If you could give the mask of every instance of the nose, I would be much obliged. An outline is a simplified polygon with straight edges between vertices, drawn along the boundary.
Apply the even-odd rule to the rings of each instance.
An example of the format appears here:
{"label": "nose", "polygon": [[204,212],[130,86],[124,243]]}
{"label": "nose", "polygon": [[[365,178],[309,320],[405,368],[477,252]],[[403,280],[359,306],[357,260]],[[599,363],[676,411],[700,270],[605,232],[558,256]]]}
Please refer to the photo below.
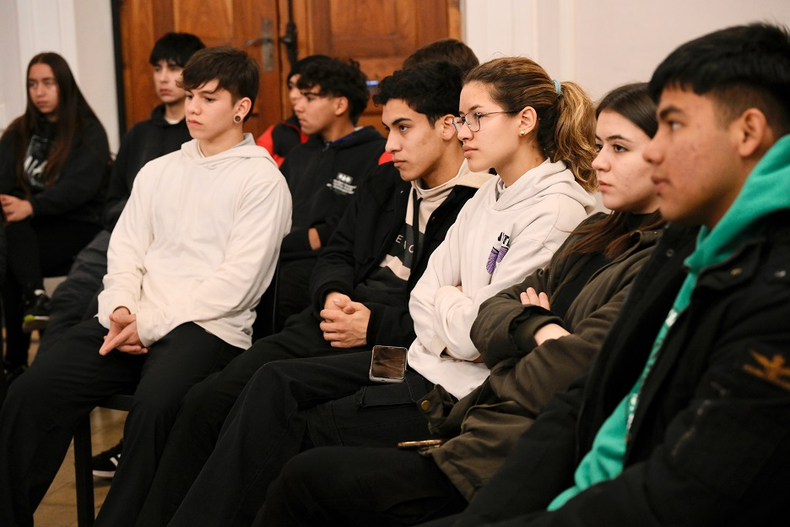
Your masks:
{"label": "nose", "polygon": [[594,159],[592,163],[593,169],[597,171],[604,172],[609,169],[610,165],[606,156],[604,152],[604,147],[598,153]]}
{"label": "nose", "polygon": [[189,114],[195,114],[199,113],[199,106],[196,98],[192,97],[193,98],[187,97],[185,101],[185,112]]}
{"label": "nose", "polygon": [[459,140],[464,141],[470,139],[473,135],[473,133],[467,124],[465,123],[458,125],[456,122],[457,132],[457,136]]}
{"label": "nose", "polygon": [[390,133],[387,138],[385,149],[386,152],[391,153],[395,152],[399,150],[399,143],[394,133]]}
{"label": "nose", "polygon": [[642,155],[646,162],[654,165],[659,164],[663,158],[663,145],[662,147],[663,138],[661,133],[659,130],[645,147]]}

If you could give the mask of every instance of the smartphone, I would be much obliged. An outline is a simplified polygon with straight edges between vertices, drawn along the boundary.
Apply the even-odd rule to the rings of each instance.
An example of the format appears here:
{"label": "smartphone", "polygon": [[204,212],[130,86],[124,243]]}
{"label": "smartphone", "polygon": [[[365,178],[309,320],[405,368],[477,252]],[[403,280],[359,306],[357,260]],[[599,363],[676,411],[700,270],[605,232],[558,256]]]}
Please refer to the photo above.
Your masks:
{"label": "smartphone", "polygon": [[407,348],[402,347],[375,345],[372,351],[371,361],[369,375],[370,380],[377,382],[392,383],[396,383],[403,382],[405,373],[407,358]]}

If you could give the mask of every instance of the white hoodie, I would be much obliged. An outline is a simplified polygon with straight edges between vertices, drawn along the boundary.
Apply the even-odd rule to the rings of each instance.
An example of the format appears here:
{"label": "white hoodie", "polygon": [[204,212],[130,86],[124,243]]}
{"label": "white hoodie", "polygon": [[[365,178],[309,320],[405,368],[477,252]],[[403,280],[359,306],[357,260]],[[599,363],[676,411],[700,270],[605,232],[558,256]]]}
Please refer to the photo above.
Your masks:
{"label": "white hoodie", "polygon": [[142,344],[149,346],[183,323],[193,322],[229,344],[245,349],[250,346],[254,309],[273,276],[282,239],[290,229],[292,207],[288,187],[275,162],[264,148],[256,146],[251,134],[245,134],[244,140],[233,148],[210,157],[203,157],[195,140],[185,143],[180,150],[151,161],[142,168],[135,180],[131,195],[112,234],[108,254],[108,272],[104,279],[104,290],[99,297],[99,322],[109,329],[109,316],[116,308],[124,306],[137,316],[137,329]]}
{"label": "white hoodie", "polygon": [[443,242],[431,256],[426,271],[412,291],[409,306],[417,337],[409,349],[408,364],[432,383],[441,385],[459,399],[466,395],[484,381],[490,372],[484,364],[471,362],[480,356],[468,334],[482,302],[508,287],[523,280],[531,272],[546,265],[554,253],[578,224],[593,210],[596,201],[576,181],[563,162],[552,163],[547,161],[526,173],[511,186],[502,190],[500,177],[489,180],[464,206]]}

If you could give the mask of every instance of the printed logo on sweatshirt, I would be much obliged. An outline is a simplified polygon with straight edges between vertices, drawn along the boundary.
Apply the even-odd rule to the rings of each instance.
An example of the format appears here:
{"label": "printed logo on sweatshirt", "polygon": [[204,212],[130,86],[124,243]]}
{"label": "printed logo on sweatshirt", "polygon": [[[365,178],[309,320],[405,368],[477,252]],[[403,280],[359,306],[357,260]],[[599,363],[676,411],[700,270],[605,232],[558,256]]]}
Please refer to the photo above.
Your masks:
{"label": "printed logo on sweatshirt", "polygon": [[785,366],[785,358],[779,354],[774,354],[771,359],[764,355],[760,354],[753,350],[749,350],[759,366],[751,364],[746,364],[742,367],[746,372],[779,386],[786,390],[790,390],[790,368]]}
{"label": "printed logo on sweatshirt", "polygon": [[509,235],[501,232],[494,247],[491,250],[486,265],[486,269],[489,274],[492,275],[496,269],[497,265],[503,260],[509,248],[511,239]]}
{"label": "printed logo on sweatshirt", "polygon": [[352,176],[339,172],[338,172],[332,181],[327,185],[336,193],[347,195],[353,195],[357,187],[354,183],[354,179]]}

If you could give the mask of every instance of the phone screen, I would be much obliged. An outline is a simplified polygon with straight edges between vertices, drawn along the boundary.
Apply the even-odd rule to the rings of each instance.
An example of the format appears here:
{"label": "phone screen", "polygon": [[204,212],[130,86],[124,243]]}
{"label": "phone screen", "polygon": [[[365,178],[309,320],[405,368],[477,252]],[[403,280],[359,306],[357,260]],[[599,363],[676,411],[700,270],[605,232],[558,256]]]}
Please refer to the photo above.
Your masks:
{"label": "phone screen", "polygon": [[371,380],[382,382],[402,382],[404,378],[406,365],[407,349],[403,347],[387,346],[377,346],[373,348],[369,375]]}

